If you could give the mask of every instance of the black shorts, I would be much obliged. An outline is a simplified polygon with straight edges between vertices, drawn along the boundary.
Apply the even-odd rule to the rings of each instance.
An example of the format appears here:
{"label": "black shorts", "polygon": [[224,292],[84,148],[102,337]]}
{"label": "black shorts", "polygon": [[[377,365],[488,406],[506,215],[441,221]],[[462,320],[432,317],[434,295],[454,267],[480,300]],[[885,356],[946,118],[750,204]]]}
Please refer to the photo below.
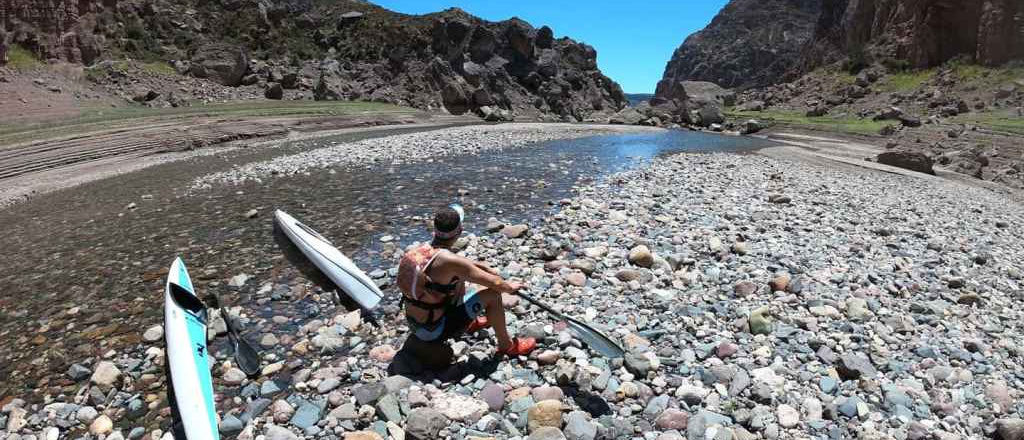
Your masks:
{"label": "black shorts", "polygon": [[433,326],[428,327],[410,321],[414,328],[413,335],[418,339],[425,342],[442,341],[454,338],[464,333],[472,321],[483,314],[484,309],[477,292],[468,288],[466,293],[460,300],[451,302],[445,307],[441,320]]}

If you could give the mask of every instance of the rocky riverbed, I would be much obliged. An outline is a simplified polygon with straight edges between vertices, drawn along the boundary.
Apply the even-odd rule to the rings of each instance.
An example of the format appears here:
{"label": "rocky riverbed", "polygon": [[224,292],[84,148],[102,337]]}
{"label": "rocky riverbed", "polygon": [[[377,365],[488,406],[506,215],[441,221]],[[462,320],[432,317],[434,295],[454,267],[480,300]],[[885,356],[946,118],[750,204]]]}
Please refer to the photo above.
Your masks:
{"label": "rocky riverbed", "polygon": [[[232,363],[219,317],[213,323],[214,380],[221,432],[242,439],[286,440],[299,438],[608,439],[933,439],[982,438],[1020,426],[1022,388],[1020,286],[1024,263],[1019,246],[1024,209],[980,189],[875,172],[831,169],[757,155],[691,154],[662,156],[645,166],[579,186],[550,214],[530,223],[471,205],[469,215],[478,220],[496,217],[462,243],[463,254],[488,261],[509,277],[526,281],[539,297],[605,331],[630,351],[624,359],[602,359],[543,313],[512,296],[505,298],[513,331],[541,339],[541,348],[526,359],[492,359],[493,341],[487,331],[453,343],[458,363],[445,371],[426,371],[399,351],[408,329],[392,301],[373,318],[335,306],[331,293],[286,276],[288,261],[279,257],[252,263],[221,282],[220,256],[194,255],[206,268],[193,273],[202,289],[225,290],[246,307],[231,308],[264,354],[262,375],[249,380]],[[160,326],[153,326],[129,339],[122,330],[86,322],[93,333],[111,332],[130,345],[117,350],[71,350],[65,357],[78,356],[63,376],[16,387],[2,402],[1,426],[15,439],[97,438],[166,438],[170,423]],[[390,282],[400,252],[412,239],[386,235],[375,238],[385,244],[371,275],[394,296]],[[79,309],[71,308],[28,328],[39,334],[66,326]],[[46,367],[26,358],[19,369]],[[300,306],[284,309],[281,301],[295,301]],[[30,332],[18,342],[36,343]],[[231,252],[257,252],[242,245]]]}
{"label": "rocky riverbed", "polygon": [[268,177],[282,175],[308,174],[340,166],[360,165],[371,166],[378,163],[385,163],[393,165],[428,160],[442,156],[473,154],[505,148],[514,148],[546,141],[587,137],[606,134],[641,133],[660,133],[662,129],[649,127],[543,123],[541,124],[511,124],[457,127],[440,131],[427,131],[352,142],[336,142],[299,154],[281,156],[270,160],[252,163],[226,171],[208,175],[196,180],[192,189],[207,189],[216,184],[228,183],[235,184],[251,181],[259,182]]}

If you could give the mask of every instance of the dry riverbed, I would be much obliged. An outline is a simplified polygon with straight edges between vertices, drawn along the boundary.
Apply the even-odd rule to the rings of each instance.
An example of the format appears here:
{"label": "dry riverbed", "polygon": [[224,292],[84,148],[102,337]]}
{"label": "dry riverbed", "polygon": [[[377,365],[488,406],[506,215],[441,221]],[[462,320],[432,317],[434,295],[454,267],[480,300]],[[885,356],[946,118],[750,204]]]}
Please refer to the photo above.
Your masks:
{"label": "dry riverbed", "polygon": [[[214,382],[222,433],[243,439],[376,438],[622,439],[983,438],[1021,414],[1022,366],[1020,291],[1024,261],[1020,246],[1024,208],[992,192],[944,181],[762,156],[714,153],[659,156],[647,165],[578,186],[549,214],[529,223],[473,204],[468,215],[489,225],[465,240],[464,254],[487,261],[556,307],[603,329],[631,352],[623,359],[601,359],[545,314],[512,296],[506,298],[511,326],[517,334],[540,338],[542,347],[528,358],[492,361],[489,331],[453,343],[459,363],[446,371],[430,372],[399,354],[407,329],[393,300],[373,320],[335,305],[332,295],[292,268],[287,255],[232,266],[223,254],[261,255],[260,244],[234,242],[248,220],[231,211],[221,223],[196,232],[156,231],[152,241],[171,240],[167,252],[216,237],[231,249],[194,255],[199,288],[227,292],[251,339],[264,353],[263,375],[249,380],[232,365],[222,339],[214,339]],[[20,359],[4,373],[19,376],[52,362],[68,366],[65,372],[5,386],[0,426],[19,436],[77,438],[90,432],[110,438],[161,438],[169,427],[161,334],[155,315],[144,326],[121,329],[110,318],[128,305],[100,315],[85,305],[33,316],[1,333],[5,346],[45,344],[59,332],[78,333],[76,342],[96,346]],[[209,174],[197,180],[196,203],[214,204],[234,187],[249,193],[282,175],[329,172],[338,166],[459,152],[516,144],[513,125],[504,133],[484,126],[391,137],[369,143],[381,150],[356,158],[349,142]],[[383,243],[371,275],[395,297],[390,281],[400,252],[412,239],[376,236]],[[162,274],[144,274],[137,301],[148,301]],[[3,319],[19,318],[17,305],[5,297]],[[66,293],[97,297],[87,287]]]}

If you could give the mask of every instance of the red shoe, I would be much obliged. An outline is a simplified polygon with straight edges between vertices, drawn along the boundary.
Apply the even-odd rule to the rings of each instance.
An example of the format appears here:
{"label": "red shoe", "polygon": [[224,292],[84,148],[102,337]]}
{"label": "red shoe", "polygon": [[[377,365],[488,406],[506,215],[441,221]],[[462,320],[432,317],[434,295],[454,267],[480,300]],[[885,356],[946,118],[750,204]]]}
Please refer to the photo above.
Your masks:
{"label": "red shoe", "polygon": [[480,316],[471,322],[466,329],[466,333],[474,333],[483,329],[490,327],[488,320],[486,316]]}
{"label": "red shoe", "polygon": [[498,354],[509,356],[525,356],[536,348],[536,342],[534,338],[516,338],[513,338],[511,346],[504,350],[497,350]]}

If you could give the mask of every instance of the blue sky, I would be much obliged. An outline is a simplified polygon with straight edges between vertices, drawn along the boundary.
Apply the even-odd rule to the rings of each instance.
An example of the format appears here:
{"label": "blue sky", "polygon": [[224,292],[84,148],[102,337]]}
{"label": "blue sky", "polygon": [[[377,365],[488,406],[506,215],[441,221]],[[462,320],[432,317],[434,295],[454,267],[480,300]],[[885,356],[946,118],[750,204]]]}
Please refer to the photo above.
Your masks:
{"label": "blue sky", "polygon": [[499,21],[515,16],[525,20],[537,27],[547,25],[553,29],[557,37],[567,36],[595,47],[598,53],[599,66],[604,73],[619,83],[627,93],[652,93],[673,51],[688,35],[704,28],[728,0],[638,0],[628,1],[596,0],[586,1],[570,0],[529,0],[507,1],[483,0],[373,0],[373,2],[389,9],[408,14],[421,14],[457,7],[488,20]]}

